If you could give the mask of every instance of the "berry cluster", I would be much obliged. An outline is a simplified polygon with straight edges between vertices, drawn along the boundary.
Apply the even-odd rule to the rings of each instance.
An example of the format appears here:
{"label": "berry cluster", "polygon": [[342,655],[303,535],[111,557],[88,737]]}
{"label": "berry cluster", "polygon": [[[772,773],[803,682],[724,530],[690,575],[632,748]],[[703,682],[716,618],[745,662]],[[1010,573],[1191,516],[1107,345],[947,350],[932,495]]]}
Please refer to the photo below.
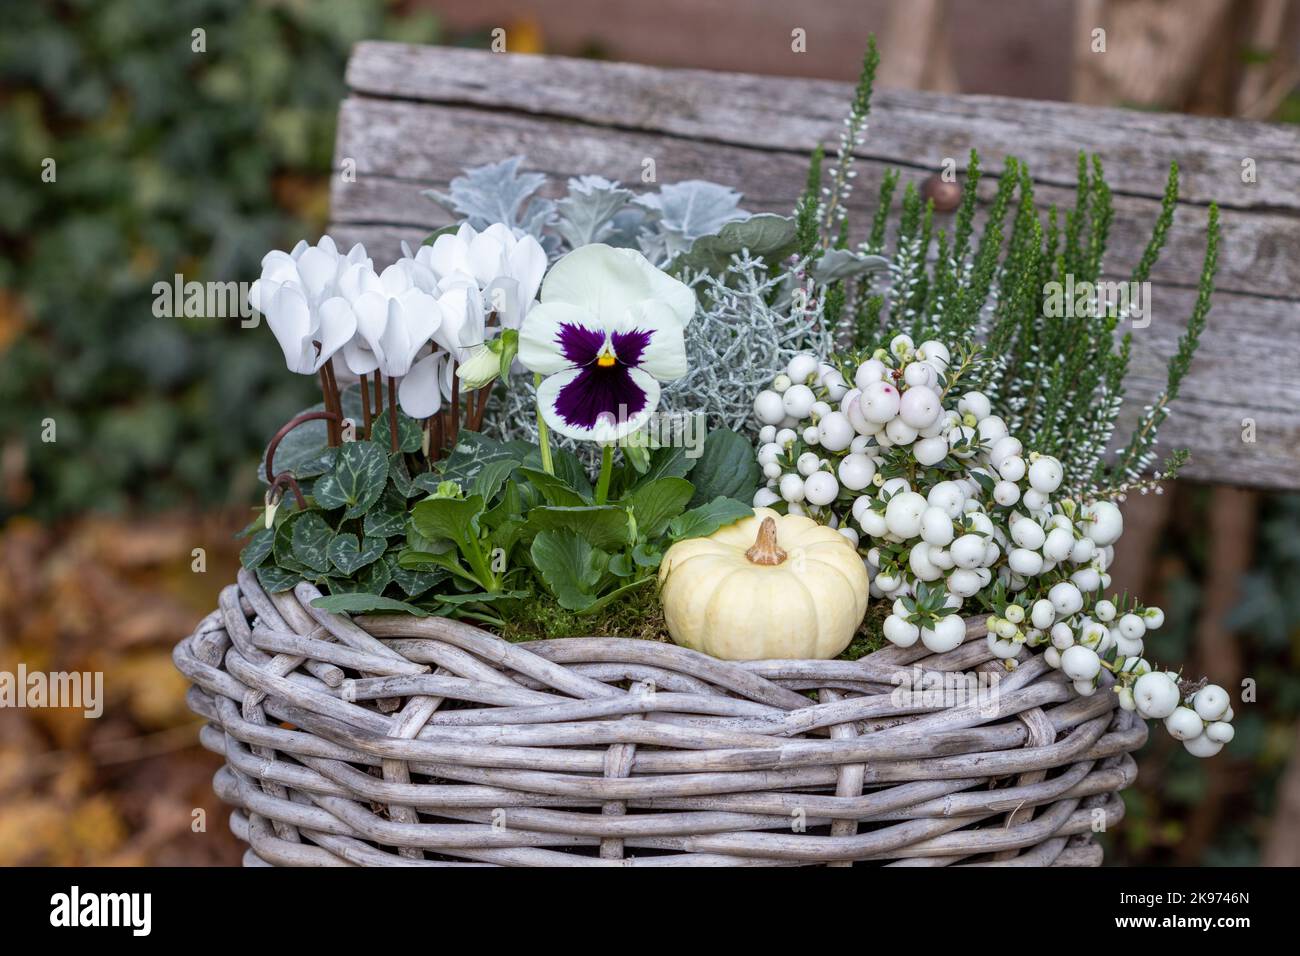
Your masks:
{"label": "berry cluster", "polygon": [[798,354],[754,401],[760,428],[757,458],[766,479],[752,503],[811,517],[838,530],[864,553],[873,595],[893,601],[883,635],[899,647],[921,643],[935,654],[954,649],[966,639],[964,609],[988,611],[989,651],[1012,667],[1023,646],[1044,647],[1047,663],[1062,670],[1080,694],[1094,694],[1105,671],[1112,673],[1121,704],[1149,717],[1161,716],[1192,753],[1214,753],[1232,734],[1221,709],[1183,705],[1176,682],[1168,711],[1142,709],[1136,685],[1147,678],[1143,693],[1168,676],[1141,661],[1144,633],[1164,620],[1159,608],[1124,607],[1102,597],[1124,520],[1110,500],[1079,500],[1063,493],[1064,471],[1058,459],[1023,448],[983,392],[956,388],[977,364],[973,349],[957,355],[934,339],[916,346],[908,335],[899,335],[869,355],[837,356],[825,362],[810,354]]}

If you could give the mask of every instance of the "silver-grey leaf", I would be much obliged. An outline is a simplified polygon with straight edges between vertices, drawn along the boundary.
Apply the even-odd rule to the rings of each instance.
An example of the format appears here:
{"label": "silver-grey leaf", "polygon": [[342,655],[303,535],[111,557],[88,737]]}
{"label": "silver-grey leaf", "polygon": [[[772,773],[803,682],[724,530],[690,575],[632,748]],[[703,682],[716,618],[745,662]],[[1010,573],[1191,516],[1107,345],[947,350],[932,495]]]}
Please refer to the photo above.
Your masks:
{"label": "silver-grey leaf", "polygon": [[554,214],[554,202],[533,195],[547,182],[544,174],[518,171],[525,157],[517,155],[498,163],[474,167],[452,180],[447,194],[425,189],[422,193],[465,219],[476,229],[480,230],[499,221],[512,229],[522,230],[536,236],[540,234]]}
{"label": "silver-grey leaf", "polygon": [[717,232],[726,222],[748,218],[750,213],[738,207],[742,196],[739,192],[716,183],[698,180],[689,180],[663,186],[658,192],[637,197],[637,203],[655,212],[660,230],[686,241]]}
{"label": "silver-grey leaf", "polygon": [[884,257],[876,255],[861,255],[847,249],[831,249],[813,264],[812,273],[814,280],[820,284],[827,285],[835,281],[858,276],[869,272],[877,274],[889,273],[890,261]]}
{"label": "silver-grey leaf", "polygon": [[617,184],[598,176],[583,176],[568,180],[569,194],[555,204],[558,215],[554,228],[572,248],[603,241],[612,231],[612,220],[632,199],[635,194]]}

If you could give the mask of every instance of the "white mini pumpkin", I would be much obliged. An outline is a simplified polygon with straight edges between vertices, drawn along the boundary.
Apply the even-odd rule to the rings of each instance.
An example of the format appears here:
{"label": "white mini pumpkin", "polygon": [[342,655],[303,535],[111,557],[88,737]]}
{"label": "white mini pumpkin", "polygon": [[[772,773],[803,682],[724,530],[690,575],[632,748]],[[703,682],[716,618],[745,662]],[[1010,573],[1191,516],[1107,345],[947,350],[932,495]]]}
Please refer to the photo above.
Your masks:
{"label": "white mini pumpkin", "polygon": [[661,598],[670,635],[676,643],[726,660],[791,659],[831,659],[846,649],[866,613],[870,582],[861,556],[845,536],[804,516],[784,516],[768,508],[755,508],[755,515],[721,529],[710,536],[685,540],[671,546],[659,570]]}

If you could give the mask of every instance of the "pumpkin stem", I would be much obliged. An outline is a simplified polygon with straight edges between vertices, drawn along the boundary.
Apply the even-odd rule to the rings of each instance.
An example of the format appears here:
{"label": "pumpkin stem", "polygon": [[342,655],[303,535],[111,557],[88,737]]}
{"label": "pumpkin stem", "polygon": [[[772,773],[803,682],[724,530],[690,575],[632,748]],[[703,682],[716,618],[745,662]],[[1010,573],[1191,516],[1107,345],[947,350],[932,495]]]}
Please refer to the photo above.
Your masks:
{"label": "pumpkin stem", "polygon": [[788,554],[777,545],[776,528],[775,520],[770,516],[764,518],[760,526],[755,543],[746,553],[746,557],[751,563],[769,566],[779,565],[785,561]]}

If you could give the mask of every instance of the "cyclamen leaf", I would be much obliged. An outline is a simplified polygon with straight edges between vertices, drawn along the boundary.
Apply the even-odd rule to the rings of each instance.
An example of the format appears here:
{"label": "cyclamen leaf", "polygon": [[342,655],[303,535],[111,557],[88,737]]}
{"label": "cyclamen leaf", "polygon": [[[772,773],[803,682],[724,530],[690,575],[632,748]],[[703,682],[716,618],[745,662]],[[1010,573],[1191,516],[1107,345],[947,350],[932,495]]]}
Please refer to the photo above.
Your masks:
{"label": "cyclamen leaf", "polygon": [[330,563],[328,549],[335,534],[327,522],[317,512],[307,512],[294,522],[292,533],[292,547],[294,557],[307,567],[315,571],[324,573],[330,571]]}
{"label": "cyclamen leaf", "polygon": [[281,567],[291,570],[309,570],[293,555],[293,542],[292,533],[294,525],[310,512],[296,511],[287,517],[276,525],[272,553],[275,564]]}
{"label": "cyclamen leaf", "polygon": [[717,497],[710,502],[679,515],[669,523],[670,536],[675,540],[706,536],[734,522],[753,515],[753,508],[741,501],[723,497]]}
{"label": "cyclamen leaf", "polygon": [[386,485],[389,467],[388,455],[380,445],[367,441],[345,443],[340,449],[333,470],[316,481],[313,492],[317,505],[328,510],[345,507],[345,518],[356,517],[364,513],[378,500]]}
{"label": "cyclamen leaf", "polygon": [[417,617],[429,616],[427,611],[406,602],[371,593],[352,592],[335,594],[320,597],[312,601],[312,606],[333,613],[348,613],[352,614],[382,611],[404,612]]}
{"label": "cyclamen leaf", "polygon": [[240,557],[241,565],[248,569],[254,569],[261,565],[265,558],[271,554],[275,536],[275,528],[262,528],[253,535],[248,545],[241,550]]}
{"label": "cyclamen leaf", "polygon": [[401,452],[389,454],[389,479],[395,492],[403,498],[403,508],[404,506],[404,499],[413,493],[411,488],[412,480],[406,462],[405,455]]}
{"label": "cyclamen leaf", "polygon": [[409,598],[416,598],[423,594],[448,575],[441,570],[427,571],[419,571],[403,568],[399,565],[392,568],[392,578]]}
{"label": "cyclamen leaf", "polygon": [[397,563],[395,554],[389,553],[364,568],[356,581],[360,590],[364,592],[382,594],[395,577]]}
{"label": "cyclamen leaf", "polygon": [[436,494],[439,486],[442,482],[448,480],[438,473],[430,472],[423,472],[412,478],[409,496],[413,496],[417,494]]}
{"label": "cyclamen leaf", "polygon": [[365,535],[384,539],[403,534],[406,526],[406,511],[372,510],[365,515],[363,527]]}
{"label": "cyclamen leaf", "polygon": [[344,533],[336,536],[330,541],[327,549],[330,561],[343,573],[350,576],[360,569],[382,557],[388,544],[384,538],[367,536],[359,542],[355,534]]}
{"label": "cyclamen leaf", "polygon": [[[398,432],[400,452],[413,453],[420,450],[422,446],[423,436],[420,423],[398,410]],[[375,419],[372,426],[371,441],[387,451],[391,448],[391,417],[390,410],[386,408]]]}
{"label": "cyclamen leaf", "polygon": [[[300,480],[317,477],[326,473],[332,468],[338,449],[328,447],[326,420],[315,419],[300,424],[285,435],[277,447],[273,462],[276,473],[290,471]],[[341,404],[344,416],[359,424],[363,419],[359,385],[352,385],[342,391]],[[299,414],[324,411],[324,403],[318,403],[302,410]],[[258,464],[258,478],[263,484],[267,481],[264,464]],[[265,451],[260,462],[265,462]]]}
{"label": "cyclamen leaf", "polygon": [[453,480],[468,487],[486,464],[494,460],[511,459],[522,461],[532,446],[523,442],[502,442],[472,431],[460,431],[458,435],[456,444],[442,464],[439,476],[427,475],[416,476],[415,483],[427,485],[430,478],[435,485],[438,480]]}
{"label": "cyclamen leaf", "polygon": [[269,593],[280,593],[290,590],[302,579],[300,575],[272,564],[263,564],[256,569],[256,575],[259,583],[264,590]]}

